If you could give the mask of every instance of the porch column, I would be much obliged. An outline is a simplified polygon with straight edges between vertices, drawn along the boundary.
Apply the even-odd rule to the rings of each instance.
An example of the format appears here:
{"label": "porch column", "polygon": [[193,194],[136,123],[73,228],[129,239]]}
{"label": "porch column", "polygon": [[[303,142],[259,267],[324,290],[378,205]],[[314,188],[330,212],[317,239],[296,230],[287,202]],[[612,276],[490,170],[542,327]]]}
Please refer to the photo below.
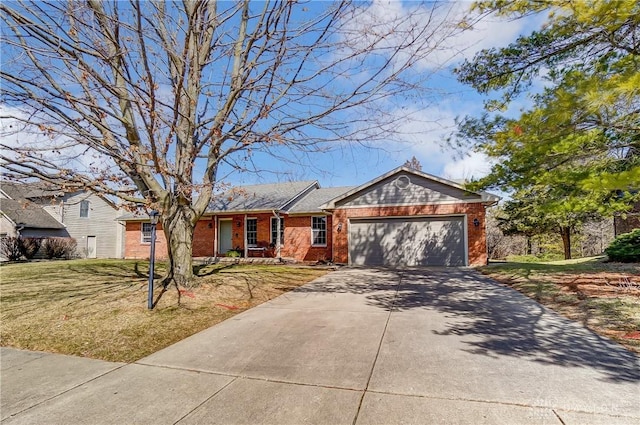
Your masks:
{"label": "porch column", "polygon": [[248,253],[247,234],[247,214],[245,214],[244,217],[243,241],[244,247],[244,258],[248,258]]}
{"label": "porch column", "polygon": [[217,215],[214,215],[213,218],[214,233],[213,244],[214,244],[213,249],[213,254],[214,258],[218,258],[218,222]]}
{"label": "porch column", "polygon": [[273,214],[276,219],[276,258],[280,259],[281,255],[281,241],[280,237],[281,231],[281,224],[279,212],[275,210],[273,210]]}

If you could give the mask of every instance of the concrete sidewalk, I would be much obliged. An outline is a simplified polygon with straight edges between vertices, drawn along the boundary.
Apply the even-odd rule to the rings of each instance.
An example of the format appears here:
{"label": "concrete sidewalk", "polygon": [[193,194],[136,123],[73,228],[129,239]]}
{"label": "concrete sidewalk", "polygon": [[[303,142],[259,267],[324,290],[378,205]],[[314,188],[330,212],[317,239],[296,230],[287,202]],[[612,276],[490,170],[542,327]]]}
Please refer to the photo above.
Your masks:
{"label": "concrete sidewalk", "polygon": [[129,365],[2,348],[1,424],[68,423],[241,424],[430,424],[640,424],[640,359],[614,343],[548,311],[532,301],[469,270],[444,269],[395,271],[383,270],[342,269]]}

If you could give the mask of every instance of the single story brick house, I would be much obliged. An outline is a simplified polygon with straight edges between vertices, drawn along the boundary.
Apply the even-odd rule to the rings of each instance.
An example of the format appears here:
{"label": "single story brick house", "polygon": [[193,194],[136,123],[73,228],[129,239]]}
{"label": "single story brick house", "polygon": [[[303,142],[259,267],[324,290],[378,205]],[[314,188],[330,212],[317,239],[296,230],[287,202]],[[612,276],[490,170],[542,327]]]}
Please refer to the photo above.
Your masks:
{"label": "single story brick house", "polygon": [[[500,200],[497,196],[481,192],[470,192],[457,183],[401,166],[358,187],[321,188],[317,181],[306,181],[246,186],[235,188],[216,198],[197,225],[194,234],[193,257],[220,257],[234,250],[244,257],[267,256],[293,259],[300,261],[330,261],[352,265],[391,266],[462,266],[486,264],[485,208]],[[131,215],[120,218],[126,225],[125,258],[149,258],[150,224],[148,218]],[[156,251],[159,258],[166,256],[167,248],[163,232],[159,230]]]}

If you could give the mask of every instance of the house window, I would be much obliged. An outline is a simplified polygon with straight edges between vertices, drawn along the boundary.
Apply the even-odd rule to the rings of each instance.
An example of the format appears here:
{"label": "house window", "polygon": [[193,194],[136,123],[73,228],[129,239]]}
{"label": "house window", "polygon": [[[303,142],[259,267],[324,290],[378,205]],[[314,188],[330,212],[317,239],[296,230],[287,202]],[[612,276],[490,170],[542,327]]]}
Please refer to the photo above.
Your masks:
{"label": "house window", "polygon": [[[277,245],[277,232],[278,219],[272,216],[271,221],[271,242],[274,246]],[[279,218],[280,224],[280,246],[284,245],[284,219],[285,218],[281,217]]]}
{"label": "house window", "polygon": [[326,216],[313,216],[312,219],[312,246],[326,246],[327,242]]}
{"label": "house window", "polygon": [[150,223],[142,223],[141,230],[141,242],[144,243],[151,243],[151,232],[152,224]]}
{"label": "house window", "polygon": [[247,243],[249,247],[253,247],[257,246],[257,219],[253,218],[251,219],[247,219],[247,228],[246,232],[247,238]]}
{"label": "house window", "polygon": [[80,218],[88,218],[89,216],[89,201],[85,200],[84,200],[80,202]]}

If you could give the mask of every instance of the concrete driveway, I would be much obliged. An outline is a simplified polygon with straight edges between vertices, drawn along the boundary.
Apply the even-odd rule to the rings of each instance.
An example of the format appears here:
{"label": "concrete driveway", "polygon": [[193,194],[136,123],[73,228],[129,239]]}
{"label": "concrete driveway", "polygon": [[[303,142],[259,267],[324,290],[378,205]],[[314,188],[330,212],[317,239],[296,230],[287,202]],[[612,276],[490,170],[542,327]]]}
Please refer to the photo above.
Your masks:
{"label": "concrete driveway", "polygon": [[378,270],[342,269],[129,365],[2,349],[2,424],[25,423],[282,424],[449,424],[640,424],[640,366],[639,357],[548,310],[513,291],[466,269]]}

